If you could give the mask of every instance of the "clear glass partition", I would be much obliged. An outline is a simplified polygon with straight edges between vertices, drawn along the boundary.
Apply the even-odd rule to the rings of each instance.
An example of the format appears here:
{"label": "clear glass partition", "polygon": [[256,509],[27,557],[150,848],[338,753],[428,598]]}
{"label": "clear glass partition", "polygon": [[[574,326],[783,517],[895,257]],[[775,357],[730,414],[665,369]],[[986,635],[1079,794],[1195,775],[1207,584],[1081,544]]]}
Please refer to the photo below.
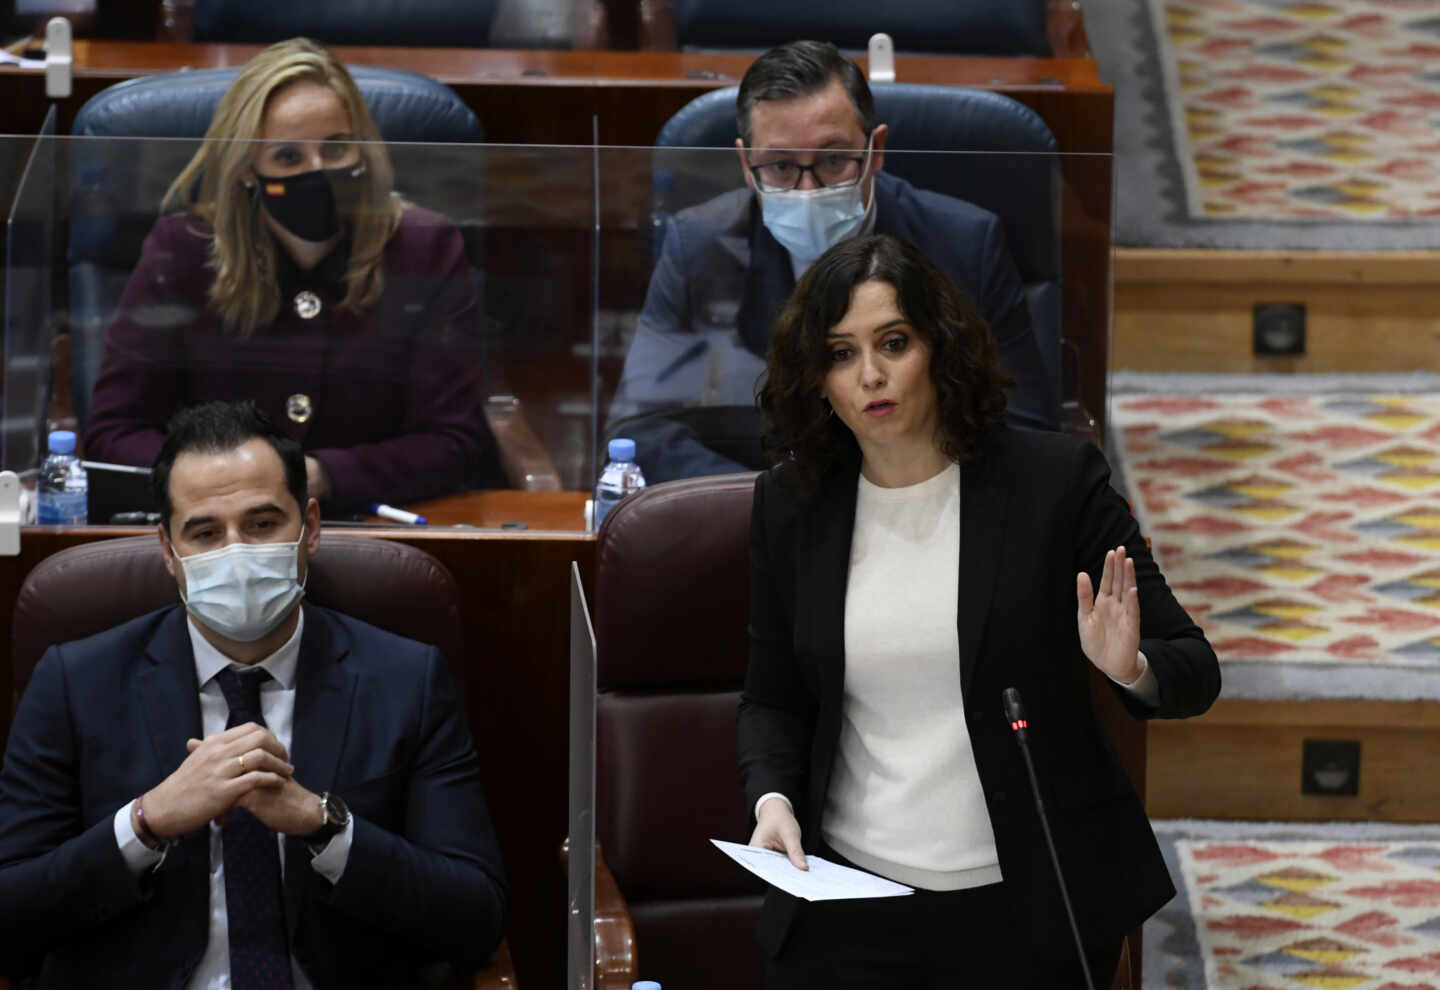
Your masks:
{"label": "clear glass partition", "polygon": [[[375,522],[374,504],[414,510],[436,523],[489,526],[524,518],[527,494],[553,508],[529,527],[584,528],[583,501],[559,493],[588,490],[595,475],[593,357],[595,224],[592,148],[461,145],[347,145],[327,152],[319,185],[285,178],[298,171],[257,143],[113,138],[50,138],[46,167],[31,169],[12,212],[7,352],[25,357],[5,364],[6,436],[27,431],[28,445],[7,445],[5,466],[34,467],[46,427],[74,427],[91,468],[91,521],[135,520],[145,494],[104,465],[149,466],[175,410],[210,399],[252,398],[320,463],[324,514],[335,522]],[[498,506],[476,495],[510,491]]]}
{"label": "clear glass partition", "polygon": [[[34,159],[12,202],[7,270],[4,467],[34,468],[46,428],[74,426],[92,463],[148,466],[171,415],[180,407],[213,398],[252,397],[321,463],[332,492],[322,503],[331,520],[376,522],[372,503],[414,510],[438,524],[578,529],[610,436],[632,436],[649,482],[759,467],[764,461],[754,397],[774,319],[796,283],[810,214],[779,215],[785,198],[761,204],[734,150],[460,145],[352,145],[340,151],[319,188],[289,182],[256,144],[153,139],[47,138],[22,144]],[[1017,422],[1079,428],[1103,418],[1110,317],[1109,156],[890,152],[874,182],[827,200],[831,224],[910,237],[965,291],[996,331],[1002,366],[1020,381],[1009,402]],[[105,501],[109,474],[92,472],[92,523],[138,507]],[[287,226],[336,228],[339,240],[316,251],[286,239]]]}
{"label": "clear glass partition", "polygon": [[5,248],[6,266],[4,288],[3,400],[3,419],[0,423],[0,470],[14,470],[31,483],[27,472],[36,467],[49,391],[50,342],[55,332],[52,287],[53,283],[57,209],[55,113],[53,106],[38,136],[0,138],[0,170],[14,181],[14,192],[7,218]]}
{"label": "clear glass partition", "polygon": [[[600,460],[608,437],[629,436],[649,482],[754,469],[766,464],[754,391],[763,374],[772,326],[810,260],[847,230],[894,234],[914,242],[967,296],[995,333],[1002,368],[1018,380],[1008,399],[1011,422],[1101,435],[1109,338],[1111,166],[1109,155],[930,152],[885,152],[881,173],[870,180],[875,163],[825,162],[825,152],[774,153],[765,160],[808,162],[819,168],[856,169],[850,193],[842,186],[799,208],[786,193],[758,195],[746,181],[746,168],[734,149],[600,149],[598,177],[603,233],[599,284]],[[790,169],[801,189],[814,188],[810,178]]]}

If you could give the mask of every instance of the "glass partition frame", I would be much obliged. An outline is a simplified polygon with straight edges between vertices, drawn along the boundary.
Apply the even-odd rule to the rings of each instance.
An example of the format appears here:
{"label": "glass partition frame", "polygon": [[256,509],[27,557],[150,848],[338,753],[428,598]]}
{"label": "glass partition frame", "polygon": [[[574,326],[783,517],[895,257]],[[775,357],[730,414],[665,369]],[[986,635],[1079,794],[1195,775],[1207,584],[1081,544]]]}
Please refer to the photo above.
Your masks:
{"label": "glass partition frame", "polygon": [[[550,491],[517,491],[498,517],[435,516],[431,524],[501,525],[582,530],[581,506],[606,459],[605,443],[625,411],[621,386],[668,250],[701,229],[694,221],[728,203],[737,225],[719,234],[737,246],[737,274],[706,267],[683,291],[708,298],[703,331],[687,346],[705,353],[691,391],[674,399],[674,408],[748,407],[745,443],[757,440],[753,392],[763,367],[769,316],[757,318],[758,336],[747,342],[737,330],[747,276],[738,251],[764,236],[765,207],[750,189],[735,149],[489,145],[389,144],[380,149],[393,168],[394,188],[434,230],[450,224],[458,231],[479,307],[475,326],[477,358],[470,368],[489,421],[518,419],[551,466]],[[26,362],[6,361],[6,426],[19,422],[16,401],[46,408],[50,422],[88,428],[92,384],[100,379],[119,304],[103,302],[122,298],[158,219],[166,189],[204,142],[183,139],[47,138],[47,168],[31,170],[11,209],[11,242],[25,217],[45,216],[34,243],[66,277],[51,277],[43,300],[71,332],[71,368],[53,367],[48,349],[19,331],[35,319],[7,322],[6,354],[26,351],[53,395],[19,376]],[[1021,155],[886,151],[870,223],[883,232],[913,204],[892,205],[898,188],[920,203],[923,222],[936,194],[963,200],[965,175],[979,175],[1002,218],[1008,246],[1027,239],[1027,213],[1050,211],[1056,256],[1060,343],[1048,360],[1071,427],[1088,416],[1102,436],[1110,327],[1110,158],[1106,155]],[[384,398],[352,380],[349,414],[362,417]],[[516,472],[477,480],[481,487],[524,489],[536,476]],[[39,451],[7,448],[7,466],[34,467]],[[415,509],[433,501],[371,493],[374,501]],[[7,264],[7,285],[21,286],[25,270],[13,252]],[[741,288],[727,300],[710,291],[724,277]],[[793,282],[794,269],[780,272],[777,307]],[[322,398],[297,387],[316,417]],[[565,507],[548,515],[531,513],[546,500]],[[381,362],[381,383],[400,361]],[[7,291],[9,314],[24,294]],[[347,514],[372,521],[364,506]],[[945,188],[916,193],[922,181]],[[204,268],[189,256],[189,272]],[[649,481],[671,477],[662,468]],[[101,301],[86,294],[99,285]]]}
{"label": "glass partition frame", "polygon": [[43,440],[48,425],[45,416],[50,384],[51,337],[54,333],[53,269],[57,231],[56,138],[56,111],[52,105],[36,138],[0,138],[0,151],[9,169],[19,165],[20,173],[7,217],[5,250],[6,266],[4,285],[3,406],[0,422],[0,470],[14,470],[29,484],[45,451]]}

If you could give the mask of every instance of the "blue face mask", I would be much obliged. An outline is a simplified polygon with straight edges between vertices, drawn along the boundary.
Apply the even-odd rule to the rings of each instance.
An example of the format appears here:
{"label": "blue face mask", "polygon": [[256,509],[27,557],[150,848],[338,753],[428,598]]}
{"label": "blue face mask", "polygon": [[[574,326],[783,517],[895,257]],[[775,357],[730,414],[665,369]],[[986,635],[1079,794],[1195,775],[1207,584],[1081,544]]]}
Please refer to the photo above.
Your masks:
{"label": "blue face mask", "polygon": [[255,544],[233,543],[215,550],[177,558],[185,575],[185,586],[181,596],[189,611],[203,624],[227,639],[237,642],[254,642],[275,629],[289,614],[304,593],[304,585],[298,578],[299,548],[304,539],[303,524],[300,538],[293,542]]}
{"label": "blue face mask", "polygon": [[822,187],[808,190],[760,191],[763,223],[773,236],[801,263],[808,265],[832,246],[861,231],[873,206],[873,198],[866,204],[863,193],[868,163],[868,154],[865,168],[858,182],[844,187]]}

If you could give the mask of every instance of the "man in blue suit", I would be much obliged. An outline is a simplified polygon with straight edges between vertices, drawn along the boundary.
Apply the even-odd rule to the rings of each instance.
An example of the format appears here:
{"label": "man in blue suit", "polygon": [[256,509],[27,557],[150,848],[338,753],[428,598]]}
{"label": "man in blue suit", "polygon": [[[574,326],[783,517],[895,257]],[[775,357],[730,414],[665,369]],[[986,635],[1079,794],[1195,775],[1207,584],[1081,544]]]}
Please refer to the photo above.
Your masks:
{"label": "man in blue suit", "polygon": [[[888,233],[914,243],[968,295],[992,327],[1004,370],[1017,380],[1009,399],[1012,424],[1052,430],[1059,421],[1058,385],[1046,371],[1033,330],[1020,276],[1008,251],[1001,222],[994,214],[955,198],[920,189],[882,171],[888,127],[876,120],[873,98],[860,67],[830,44],[799,40],[765,52],[746,72],[737,94],[738,152],[747,186],[677,214],[669,226],[610,413],[609,432],[633,437],[648,482],[758,468],[758,419],[753,412],[755,383],[763,370],[773,322],[808,266],[835,242],[860,233]],[[716,444],[712,423],[705,443],[694,426],[644,414],[695,405],[727,407],[729,438]]]}
{"label": "man in blue suit", "polygon": [[0,970],[32,969],[39,987],[412,987],[442,977],[446,962],[482,962],[502,936],[509,894],[479,781],[476,756],[445,659],[434,649],[321,607],[300,604],[310,559],[320,547],[320,509],[307,494],[303,452],[249,403],[214,403],[179,413],[154,466],[153,482],[162,513],[158,547],[184,601],[89,638],[52,647],[40,661],[16,713],[0,783]]}

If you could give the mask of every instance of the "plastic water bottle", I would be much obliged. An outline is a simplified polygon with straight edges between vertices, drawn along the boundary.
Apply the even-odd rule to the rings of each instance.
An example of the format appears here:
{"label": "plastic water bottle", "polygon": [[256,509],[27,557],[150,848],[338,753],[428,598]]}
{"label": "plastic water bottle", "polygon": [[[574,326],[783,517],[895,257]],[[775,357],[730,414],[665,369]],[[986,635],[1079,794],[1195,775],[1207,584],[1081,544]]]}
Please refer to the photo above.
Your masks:
{"label": "plastic water bottle", "polygon": [[88,481],[85,470],[75,455],[76,435],[73,431],[57,430],[49,433],[48,440],[49,455],[42,463],[37,484],[36,522],[43,525],[83,525],[87,523],[87,505]]}
{"label": "plastic water bottle", "polygon": [[594,509],[594,525],[597,532],[607,514],[622,498],[645,487],[645,480],[639,466],[634,462],[636,448],[633,440],[619,437],[610,440],[608,446],[609,462],[605,465],[595,490]]}

